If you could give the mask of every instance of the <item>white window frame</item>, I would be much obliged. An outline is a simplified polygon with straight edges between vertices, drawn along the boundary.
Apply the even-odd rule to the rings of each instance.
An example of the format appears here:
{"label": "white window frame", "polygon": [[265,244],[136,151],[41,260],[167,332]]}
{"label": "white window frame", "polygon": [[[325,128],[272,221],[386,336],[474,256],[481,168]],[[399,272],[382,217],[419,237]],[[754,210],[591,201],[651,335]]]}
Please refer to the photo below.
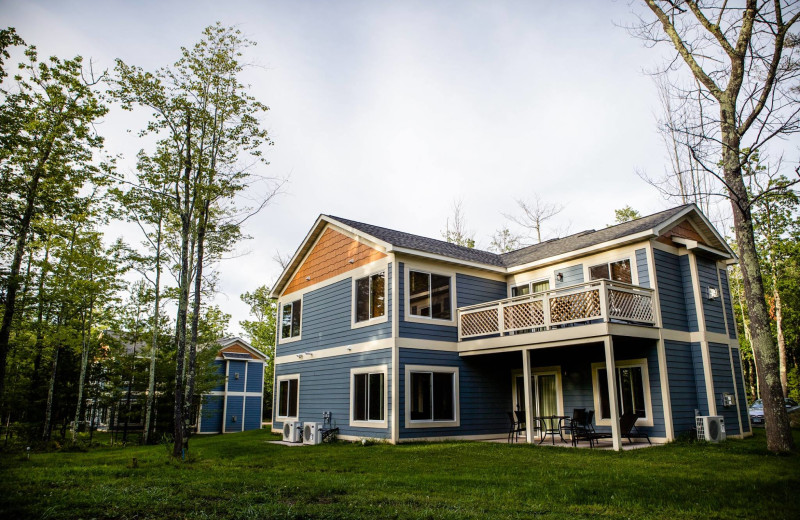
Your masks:
{"label": "white window frame", "polygon": [[[379,428],[383,429],[388,428],[389,424],[388,419],[389,415],[388,388],[388,364],[374,366],[351,368],[350,373],[350,407],[349,424],[351,427],[370,428]],[[354,419],[355,389],[355,375],[360,374],[374,374],[381,373],[384,377],[384,386],[383,390],[384,404],[384,419],[379,421],[371,420],[362,421]]]}
{"label": "white window frame", "polygon": [[[635,252],[632,256],[628,254],[621,256],[609,257],[604,259],[600,258],[584,263],[585,267],[584,280],[588,283],[596,280],[591,280],[591,268],[599,266],[604,264],[608,266],[609,272],[609,276],[611,276],[611,268],[610,264],[628,260],[631,270],[631,285],[638,285],[638,267],[635,260]],[[612,282],[621,283],[626,283],[613,280],[609,278]]]}
{"label": "white window frame", "polygon": [[[389,278],[387,269],[384,266],[383,268],[373,271],[368,274],[352,277],[351,288],[351,328],[353,329],[373,325],[379,323],[383,323],[388,322],[390,301],[388,295]],[[362,321],[356,321],[357,317],[357,281],[366,278],[370,279],[370,293],[372,293],[372,286],[371,277],[377,274],[384,274],[384,312],[383,316],[375,317]]]}
{"label": "white window frame", "polygon": [[[404,266],[404,292],[403,296],[404,300],[404,321],[417,323],[438,324],[446,326],[457,326],[457,311],[458,307],[457,300],[456,277],[456,272],[432,269],[425,266],[409,265],[407,262]],[[411,314],[410,295],[410,271],[431,275],[445,276],[450,278],[450,282],[451,320],[414,315]]]}
{"label": "white window frame", "polygon": [[[285,344],[300,341],[302,338],[303,321],[302,316],[305,305],[303,296],[302,295],[298,298],[294,298],[290,300],[279,302],[279,320],[277,326],[278,330],[279,344]],[[288,338],[283,338],[282,333],[283,328],[282,328],[284,308],[287,305],[292,304],[300,300],[300,321],[299,332],[297,336],[291,336]]]}
{"label": "white window frame", "polygon": [[[460,427],[460,405],[459,382],[459,368],[455,366],[413,365],[406,364],[405,367],[405,428]],[[454,420],[450,421],[422,420],[416,420],[412,421],[410,418],[411,408],[411,372],[436,373],[449,373],[453,374],[453,382],[454,416]]]}
{"label": "white window frame", "polygon": [[532,290],[532,285],[540,283],[547,282],[549,286],[548,290],[552,290],[554,285],[552,281],[549,277],[544,277],[542,278],[534,279],[524,282],[513,284],[509,286],[508,295],[509,298],[513,298],[513,289],[526,286],[528,287],[530,292],[529,295],[535,294]]}
{"label": "white window frame", "polygon": [[[292,420],[297,421],[300,415],[300,373],[290,374],[281,375],[276,377],[276,395],[275,406],[276,404],[275,413],[276,419],[283,422]],[[280,411],[280,383],[287,380],[291,380],[296,378],[297,382],[297,414],[293,416],[283,416],[279,415]]]}
{"label": "white window frame", "polygon": [[[654,422],[650,389],[648,362],[647,358],[638,358],[640,359],[615,360],[615,370],[620,368],[631,367],[640,367],[642,370],[642,380],[644,401],[646,417],[637,419],[636,426],[653,426]],[[604,419],[600,417],[601,413],[601,407],[600,390],[598,374],[599,369],[607,369],[605,362],[592,363],[592,383],[595,411],[595,421],[597,425],[604,426],[610,426],[611,422],[610,418]],[[622,410],[620,409],[618,414],[622,415]],[[621,408],[621,401],[618,402]]]}

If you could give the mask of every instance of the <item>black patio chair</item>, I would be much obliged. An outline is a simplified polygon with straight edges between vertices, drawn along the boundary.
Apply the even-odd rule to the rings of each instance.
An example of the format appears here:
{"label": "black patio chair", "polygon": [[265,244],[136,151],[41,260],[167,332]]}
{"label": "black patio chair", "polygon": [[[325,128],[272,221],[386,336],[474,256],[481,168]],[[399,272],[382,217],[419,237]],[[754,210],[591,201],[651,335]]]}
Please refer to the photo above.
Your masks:
{"label": "black patio chair", "polygon": [[620,417],[620,431],[621,437],[627,438],[631,444],[633,443],[632,438],[645,438],[649,444],[652,444],[647,433],[642,432],[637,428],[635,424],[639,416],[637,413],[627,412]]}
{"label": "black patio chair", "polygon": [[573,410],[572,417],[563,421],[561,427],[562,438],[565,433],[569,433],[574,447],[576,445],[575,436],[579,430],[585,428],[586,416],[586,408],[575,408]]}
{"label": "black patio chair", "polygon": [[525,428],[524,423],[519,422],[515,417],[514,412],[507,412],[509,418],[510,424],[510,428],[508,434],[508,442],[511,443],[512,441],[517,442],[520,433],[525,433]]}

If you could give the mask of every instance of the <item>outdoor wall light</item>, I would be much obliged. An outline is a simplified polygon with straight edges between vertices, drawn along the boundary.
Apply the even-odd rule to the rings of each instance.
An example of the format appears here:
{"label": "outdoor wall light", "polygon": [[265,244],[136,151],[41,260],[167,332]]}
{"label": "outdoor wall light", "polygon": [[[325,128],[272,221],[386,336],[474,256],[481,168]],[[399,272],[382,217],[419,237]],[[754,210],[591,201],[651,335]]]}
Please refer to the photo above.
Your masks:
{"label": "outdoor wall light", "polygon": [[564,277],[563,274],[564,273],[557,273],[556,278],[556,279],[558,282],[562,282]]}
{"label": "outdoor wall light", "polygon": [[310,276],[306,276],[305,280],[308,281],[310,281],[311,277]]}
{"label": "outdoor wall light", "polygon": [[352,258],[348,260],[349,265],[350,264],[354,264],[355,260],[355,259]]}

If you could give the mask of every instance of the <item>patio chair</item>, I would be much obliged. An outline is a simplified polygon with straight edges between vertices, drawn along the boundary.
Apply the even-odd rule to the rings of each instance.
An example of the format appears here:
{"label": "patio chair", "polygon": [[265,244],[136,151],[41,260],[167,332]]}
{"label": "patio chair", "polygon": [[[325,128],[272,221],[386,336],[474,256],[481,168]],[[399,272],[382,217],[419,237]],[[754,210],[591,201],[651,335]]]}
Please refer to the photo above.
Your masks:
{"label": "patio chair", "polygon": [[620,429],[621,437],[627,438],[632,445],[633,442],[631,438],[645,438],[649,444],[652,444],[647,433],[642,432],[637,428],[635,424],[639,416],[637,413],[625,412],[620,418]]}
{"label": "patio chair", "polygon": [[578,431],[585,428],[586,418],[586,408],[575,408],[573,410],[572,417],[564,421],[561,426],[562,432],[562,438],[565,433],[570,434],[573,446],[576,445],[575,437]]}
{"label": "patio chair", "polygon": [[508,434],[508,442],[511,443],[512,439],[515,443],[518,440],[519,434],[525,432],[525,427],[524,422],[519,422],[515,417],[514,412],[507,412],[509,418],[510,424],[510,428]]}

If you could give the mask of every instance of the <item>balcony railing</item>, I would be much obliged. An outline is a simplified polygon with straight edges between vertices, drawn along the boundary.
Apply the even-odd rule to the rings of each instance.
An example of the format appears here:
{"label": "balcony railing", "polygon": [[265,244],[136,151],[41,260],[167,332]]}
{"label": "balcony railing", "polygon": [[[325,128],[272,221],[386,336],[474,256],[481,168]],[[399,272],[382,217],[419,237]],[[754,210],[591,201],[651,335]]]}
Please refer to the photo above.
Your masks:
{"label": "balcony railing", "polygon": [[654,325],[653,290],[624,283],[607,280],[594,281],[517,297],[458,308],[458,326],[459,340],[486,336],[531,333],[553,329],[569,324],[616,321],[635,324]]}

